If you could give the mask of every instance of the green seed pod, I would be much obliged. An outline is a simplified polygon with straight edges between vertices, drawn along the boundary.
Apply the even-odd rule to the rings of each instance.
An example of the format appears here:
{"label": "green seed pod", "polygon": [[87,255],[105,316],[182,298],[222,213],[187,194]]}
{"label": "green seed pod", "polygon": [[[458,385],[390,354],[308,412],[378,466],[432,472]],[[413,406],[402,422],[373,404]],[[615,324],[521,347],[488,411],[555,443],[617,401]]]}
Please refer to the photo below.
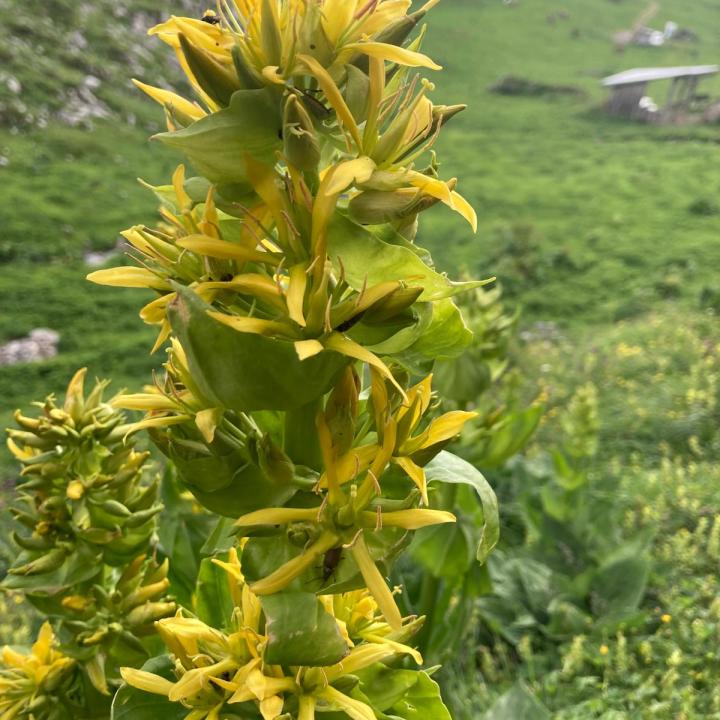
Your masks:
{"label": "green seed pod", "polygon": [[276,66],[281,63],[282,53],[282,40],[276,12],[276,3],[269,0],[262,0],[261,43],[265,59],[267,65]]}
{"label": "green seed pod", "polygon": [[49,550],[52,546],[52,539],[45,536],[38,536],[34,534],[29,537],[24,537],[13,531],[12,537],[15,544],[24,549],[36,551]]}
{"label": "green seed pod", "polygon": [[368,114],[370,93],[370,81],[367,75],[355,66],[351,65],[346,67],[347,77],[344,90],[344,98],[353,116],[358,124],[365,122]]}
{"label": "green seed pod", "polygon": [[289,164],[304,172],[317,171],[321,152],[314,126],[309,114],[295,95],[291,94],[286,98],[283,121],[283,131],[284,153]]}
{"label": "green seed pod", "polygon": [[147,603],[133,609],[126,615],[125,620],[127,627],[134,628],[149,624],[155,621],[172,614],[176,609],[175,603],[171,602],[154,602],[152,603]]}
{"label": "green seed pod", "polygon": [[257,464],[262,472],[272,483],[277,485],[290,484],[294,476],[294,465],[288,456],[274,443],[270,437],[266,435],[260,439],[255,444],[255,452],[257,456]]}
{"label": "green seed pod", "polygon": [[222,107],[227,107],[234,92],[242,88],[235,74],[224,67],[210,56],[210,54],[190,43],[183,34],[179,34],[178,38],[182,52],[195,79],[205,93]]}
{"label": "green seed pod", "polygon": [[388,192],[373,190],[369,190],[360,193],[352,198],[348,207],[351,218],[362,225],[377,225],[398,220],[411,214],[415,198],[402,191]]}
{"label": "green seed pod", "polygon": [[236,45],[232,50],[232,54],[233,64],[238,77],[239,82],[242,87],[246,89],[258,89],[262,87],[262,84],[257,77],[255,73],[247,62],[240,48]]}
{"label": "green seed pod", "polygon": [[63,549],[57,548],[50,551],[38,558],[32,561],[16,567],[10,568],[7,574],[16,575],[31,576],[38,575],[50,572],[61,566],[67,557],[67,552]]}
{"label": "green seed pod", "polygon": [[110,499],[99,503],[98,507],[111,515],[114,515],[118,517],[125,518],[129,517],[132,513],[125,505],[115,500]]}
{"label": "green seed pod", "polygon": [[131,515],[124,523],[124,527],[133,529],[141,526],[148,522],[152,521],[163,509],[163,505],[158,505],[146,510],[139,511]]}
{"label": "green seed pod", "polygon": [[417,300],[425,288],[419,287],[404,287],[396,290],[389,296],[379,301],[366,311],[363,317],[363,322],[367,324],[381,324],[394,319],[409,309]]}

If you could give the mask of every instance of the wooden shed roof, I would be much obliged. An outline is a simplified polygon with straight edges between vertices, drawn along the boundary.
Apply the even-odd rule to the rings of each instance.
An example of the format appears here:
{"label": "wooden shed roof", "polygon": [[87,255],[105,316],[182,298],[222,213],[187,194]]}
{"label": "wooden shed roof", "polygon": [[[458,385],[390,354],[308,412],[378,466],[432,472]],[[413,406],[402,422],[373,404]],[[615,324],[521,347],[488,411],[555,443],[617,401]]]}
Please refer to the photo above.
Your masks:
{"label": "wooden shed roof", "polygon": [[720,65],[700,65],[698,66],[686,66],[659,68],[637,68],[618,73],[607,77],[602,82],[603,86],[610,87],[642,83],[657,80],[693,77],[715,74],[720,71]]}

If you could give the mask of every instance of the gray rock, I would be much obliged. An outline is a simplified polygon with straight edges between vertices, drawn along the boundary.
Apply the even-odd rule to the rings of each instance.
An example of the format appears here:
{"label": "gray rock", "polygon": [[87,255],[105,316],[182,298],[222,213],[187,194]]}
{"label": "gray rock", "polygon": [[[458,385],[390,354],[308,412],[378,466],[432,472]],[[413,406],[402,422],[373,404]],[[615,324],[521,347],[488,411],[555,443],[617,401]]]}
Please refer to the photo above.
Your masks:
{"label": "gray rock", "polygon": [[57,354],[57,346],[60,339],[59,333],[48,328],[36,328],[31,331],[27,337],[18,339],[12,340],[0,346],[0,366],[6,366],[39,361],[54,358]]}

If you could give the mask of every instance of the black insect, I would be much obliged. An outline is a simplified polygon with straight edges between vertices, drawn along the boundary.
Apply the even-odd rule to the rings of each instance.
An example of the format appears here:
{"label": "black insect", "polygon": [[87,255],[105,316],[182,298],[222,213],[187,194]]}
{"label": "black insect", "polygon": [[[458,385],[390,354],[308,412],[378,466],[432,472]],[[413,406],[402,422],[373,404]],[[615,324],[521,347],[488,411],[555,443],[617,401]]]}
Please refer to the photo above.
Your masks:
{"label": "black insect", "polygon": [[364,313],[359,313],[348,320],[341,323],[334,329],[340,332],[345,332],[349,330],[357,323],[361,320]]}
{"label": "black insect", "polygon": [[342,552],[343,548],[341,547],[330,548],[325,554],[323,558],[322,573],[324,583],[333,576],[342,558]]}
{"label": "black insect", "polygon": [[217,25],[221,22],[220,18],[213,14],[207,13],[201,18],[202,21],[212,25]]}

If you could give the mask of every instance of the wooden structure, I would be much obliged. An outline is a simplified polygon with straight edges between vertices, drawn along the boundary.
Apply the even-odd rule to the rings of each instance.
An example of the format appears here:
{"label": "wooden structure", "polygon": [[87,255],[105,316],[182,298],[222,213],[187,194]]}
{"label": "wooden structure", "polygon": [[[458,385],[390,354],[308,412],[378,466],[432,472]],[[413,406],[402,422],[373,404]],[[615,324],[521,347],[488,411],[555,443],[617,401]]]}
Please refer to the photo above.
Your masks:
{"label": "wooden structure", "polygon": [[[720,69],[718,65],[692,66],[660,68],[638,68],[629,70],[606,77],[601,84],[611,90],[611,95],[606,105],[607,111],[612,115],[634,119],[666,119],[688,110],[691,102],[696,94],[697,86],[701,78],[718,73]],[[647,85],[652,81],[671,80],[665,104],[661,109],[647,97]]]}

